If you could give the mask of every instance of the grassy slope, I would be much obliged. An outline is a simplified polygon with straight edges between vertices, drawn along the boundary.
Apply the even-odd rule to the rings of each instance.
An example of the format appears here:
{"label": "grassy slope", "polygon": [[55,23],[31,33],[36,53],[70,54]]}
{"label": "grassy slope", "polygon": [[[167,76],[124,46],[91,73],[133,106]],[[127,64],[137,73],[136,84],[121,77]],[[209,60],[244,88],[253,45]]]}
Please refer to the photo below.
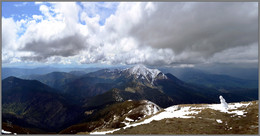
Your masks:
{"label": "grassy slope", "polygon": [[[253,101],[253,105],[248,106],[245,110],[247,111],[246,116],[240,116],[230,117],[233,115],[210,109],[205,109],[193,118],[183,119],[185,118],[176,118],[164,119],[159,121],[155,121],[151,122],[151,123],[125,129],[122,129],[113,133],[114,134],[258,134],[258,101]],[[219,119],[223,121],[223,123],[216,122],[216,119]]]}

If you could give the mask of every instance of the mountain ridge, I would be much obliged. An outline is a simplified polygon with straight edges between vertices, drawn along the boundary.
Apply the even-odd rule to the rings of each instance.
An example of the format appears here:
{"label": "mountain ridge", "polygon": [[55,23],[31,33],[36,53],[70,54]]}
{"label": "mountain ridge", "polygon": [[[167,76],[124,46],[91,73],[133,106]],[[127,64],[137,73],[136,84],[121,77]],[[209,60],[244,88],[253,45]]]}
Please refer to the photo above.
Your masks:
{"label": "mountain ridge", "polygon": [[[35,80],[25,80],[12,76],[2,80],[3,106],[3,121],[11,121],[16,125],[26,128],[36,128],[46,132],[57,132],[65,127],[79,123],[87,123],[90,116],[97,114],[101,110],[109,106],[125,102],[129,100],[136,101],[148,100],[163,108],[178,104],[213,103],[218,102],[218,96],[221,95],[229,102],[248,101],[258,99],[255,95],[258,94],[257,89],[247,89],[248,93],[245,93],[245,89],[221,90],[188,83],[181,80],[175,76],[169,73],[166,74],[157,69],[151,69],[141,65],[136,66],[124,69],[104,69],[88,73],[80,72],[80,73],[73,71],[72,73],[60,72],[54,72],[44,75],[40,75],[43,77],[51,77],[46,82]],[[56,81],[60,85],[57,89],[52,86]],[[49,118],[45,122],[43,118]],[[117,126],[121,124],[113,124]],[[71,74],[76,72],[76,75]]]}

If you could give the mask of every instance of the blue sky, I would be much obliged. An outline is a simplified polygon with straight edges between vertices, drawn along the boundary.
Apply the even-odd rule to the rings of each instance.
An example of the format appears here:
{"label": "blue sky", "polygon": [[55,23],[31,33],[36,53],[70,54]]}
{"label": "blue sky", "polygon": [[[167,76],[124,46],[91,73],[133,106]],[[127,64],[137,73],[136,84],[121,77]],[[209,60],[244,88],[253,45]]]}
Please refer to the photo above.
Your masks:
{"label": "blue sky", "polygon": [[35,2],[2,2],[2,16],[6,18],[10,17],[14,17],[13,18],[15,21],[20,20],[24,18],[26,18],[26,16],[31,17],[33,15],[42,15],[42,14],[39,10],[39,6],[41,5],[36,5]]}
{"label": "blue sky", "polygon": [[[14,17],[13,18],[15,21],[23,19],[27,17],[32,17],[32,15],[44,15],[39,11],[40,5],[41,4],[35,4],[35,2],[2,2],[2,16],[6,18],[10,17]],[[104,25],[106,18],[107,18],[112,14],[114,14],[118,5],[118,3],[114,3],[113,8],[107,8],[101,5],[105,4],[105,2],[90,2],[93,4],[95,3],[97,5],[95,8],[96,13],[95,14],[99,14],[101,16],[101,20],[99,21],[100,25]],[[82,2],[76,2],[83,10],[87,10],[89,9],[84,9],[84,6],[80,3]],[[92,12],[91,14],[90,12],[89,17],[93,17],[94,15]],[[50,6],[50,4],[48,3],[44,3],[44,5]]]}

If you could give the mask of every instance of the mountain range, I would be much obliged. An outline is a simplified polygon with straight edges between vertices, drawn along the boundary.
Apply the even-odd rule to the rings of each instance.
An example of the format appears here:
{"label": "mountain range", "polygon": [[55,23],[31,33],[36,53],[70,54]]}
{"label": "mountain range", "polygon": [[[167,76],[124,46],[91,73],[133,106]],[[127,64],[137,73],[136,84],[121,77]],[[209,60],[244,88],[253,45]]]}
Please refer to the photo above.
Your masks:
{"label": "mountain range", "polygon": [[[125,102],[129,100],[134,101],[138,101],[147,100],[152,102],[160,107],[165,108],[173,105],[180,104],[207,103],[219,103],[218,95],[223,95],[228,102],[248,101],[258,99],[258,88],[254,82],[249,80],[235,80],[238,78],[227,78],[227,76],[220,76],[217,79],[215,75],[203,74],[187,76],[186,82],[181,80],[169,73],[164,73],[157,69],[150,69],[143,65],[136,65],[136,66],[124,69],[103,69],[92,72],[77,71],[67,72],[52,72],[45,74],[38,74],[24,75],[19,78],[11,76],[2,80],[2,116],[3,122],[10,122],[21,127],[28,128],[35,130],[40,130],[41,133],[52,132],[57,133],[70,126],[77,124],[85,124],[91,121],[93,124],[93,115],[98,121],[104,115],[100,115],[108,106]],[[211,84],[210,79],[214,79],[220,82],[223,77],[223,83]],[[229,86],[223,86],[224,82],[233,83]],[[199,79],[195,82],[190,82],[195,77]]]}

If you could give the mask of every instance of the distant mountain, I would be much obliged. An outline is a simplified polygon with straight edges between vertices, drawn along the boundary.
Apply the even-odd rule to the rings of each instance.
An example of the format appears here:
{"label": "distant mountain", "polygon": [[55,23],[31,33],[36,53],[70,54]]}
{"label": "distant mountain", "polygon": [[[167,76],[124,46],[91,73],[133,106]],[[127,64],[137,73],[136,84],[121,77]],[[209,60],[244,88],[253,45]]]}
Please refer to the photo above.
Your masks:
{"label": "distant mountain", "polygon": [[78,71],[82,71],[86,73],[92,72],[95,71],[102,69],[100,68],[62,68],[46,67],[40,67],[38,68],[2,68],[2,79],[4,79],[10,76],[14,76],[16,77],[23,78],[23,76],[38,75],[42,75],[47,74],[53,72],[63,72]]}
{"label": "distant mountain", "polygon": [[[165,74],[157,69],[150,69],[142,65],[138,65],[133,67],[125,69],[117,69],[113,70],[105,69],[94,72],[89,73],[65,85],[63,89],[65,93],[83,100],[86,107],[89,108],[104,106],[118,101],[114,96],[118,95],[122,101],[129,99],[137,100],[141,100],[146,99],[156,103],[157,104],[162,107],[166,107],[174,104],[189,103],[213,103],[217,101],[218,95],[223,95],[229,100],[233,102],[240,100],[252,100],[251,98],[243,96],[238,93],[230,92],[222,92],[217,89],[215,89],[210,86],[206,87],[187,83],[180,80],[171,74]],[[100,101],[101,98],[104,101]]]}
{"label": "distant mountain", "polygon": [[147,84],[154,85],[154,81],[158,80],[159,79],[167,79],[167,78],[162,72],[157,69],[150,69],[146,67],[143,65],[137,65],[133,67],[125,70],[128,73],[133,76],[134,76],[134,78],[140,82],[145,83],[143,84]]}
{"label": "distant mountain", "polygon": [[[174,104],[174,100],[170,99],[172,98],[166,95],[161,88],[154,84],[159,80],[167,79],[167,76],[160,71],[156,69],[149,69],[142,65],[138,65],[134,67],[121,70],[119,69],[111,70],[107,69],[101,70],[87,74],[65,85],[63,89],[65,93],[69,94],[76,97],[84,99],[91,99],[89,104],[94,103],[95,106],[99,105],[95,101],[103,97],[106,97],[106,100],[101,102],[101,106],[107,103],[104,101],[109,101],[108,103],[114,102],[118,101],[113,97],[108,98],[107,99],[108,95],[113,96],[115,92],[119,92],[123,99],[132,99],[139,100],[146,99],[154,102],[163,107],[168,106]],[[95,96],[101,94],[101,96],[97,96],[97,98],[88,98]],[[111,90],[109,93],[104,93],[108,91]]]}
{"label": "distant mountain", "polygon": [[165,73],[170,73],[174,75],[180,79],[182,79],[182,75],[186,73],[200,73],[218,75],[225,75],[241,79],[250,80],[258,80],[258,67],[256,68],[244,68],[232,66],[223,66],[216,65],[212,66],[196,67],[171,67],[167,68],[167,67],[158,68]]}
{"label": "distant mountain", "polygon": [[142,65],[137,65],[137,66],[130,68],[122,70],[116,70],[112,71],[108,70],[102,70],[95,72],[87,74],[85,78],[93,77],[100,78],[104,78],[110,82],[110,86],[111,90],[107,92],[86,100],[86,107],[90,108],[103,106],[109,104],[120,101],[124,101],[130,99],[137,100],[141,100],[146,99],[156,103],[157,104],[162,107],[166,107],[174,104],[183,103],[211,103],[216,101],[212,95],[216,95],[220,94],[217,90],[193,86],[185,83],[170,74],[164,74],[160,71],[156,69],[150,69]]}
{"label": "distant mountain", "polygon": [[225,91],[229,93],[236,94],[242,96],[243,96],[249,100],[257,100],[259,99],[258,95],[259,97],[258,92],[259,94],[258,88],[253,88],[255,89],[236,89],[222,90],[221,91],[225,92]]}
{"label": "distant mountain", "polygon": [[246,67],[234,66],[230,66],[216,65],[208,67],[201,67],[200,69],[203,71],[214,74],[221,75],[227,75],[232,77],[241,78],[239,79],[254,80],[258,80],[258,63],[257,65],[250,68],[249,66],[247,69],[245,64],[244,66]]}
{"label": "distant mountain", "polygon": [[[71,74],[75,76],[79,76],[77,77],[84,75],[88,73],[84,71],[70,71],[69,74]],[[92,72],[92,71],[91,70],[91,72]]]}
{"label": "distant mountain", "polygon": [[237,78],[226,75],[208,74],[209,73],[199,72],[184,72],[180,77],[180,79],[188,83],[203,85],[209,87],[213,87],[217,89],[222,89],[243,88],[258,88],[258,80],[249,80]]}
{"label": "distant mountain", "polygon": [[36,80],[25,80],[14,77],[8,77],[2,81],[2,118],[3,122],[12,122],[13,124],[28,128],[35,128],[40,129],[44,131],[57,131],[69,125],[75,121],[80,114],[82,114],[82,110],[75,105],[69,102],[67,98],[59,94],[54,93],[58,91]]}
{"label": "distant mountain", "polygon": [[84,76],[79,78],[78,78],[68,83],[62,87],[62,92],[78,99],[95,96],[99,94],[101,94],[111,89],[115,86],[116,82],[112,79],[100,78],[98,77]]}
{"label": "distant mountain", "polygon": [[37,80],[45,84],[47,84],[47,85],[56,89],[61,89],[62,87],[63,86],[68,83],[72,81],[78,77],[70,73],[62,72],[52,72],[47,74],[41,75],[35,75],[23,76],[24,79]]}

